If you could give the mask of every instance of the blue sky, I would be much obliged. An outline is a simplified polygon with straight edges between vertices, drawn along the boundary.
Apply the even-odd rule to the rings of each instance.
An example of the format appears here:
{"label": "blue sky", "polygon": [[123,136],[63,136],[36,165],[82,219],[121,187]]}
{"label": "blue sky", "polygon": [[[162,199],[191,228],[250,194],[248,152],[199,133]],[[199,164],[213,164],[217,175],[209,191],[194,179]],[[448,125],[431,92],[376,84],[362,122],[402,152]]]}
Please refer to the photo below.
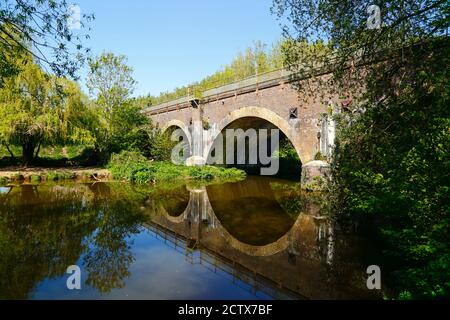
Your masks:
{"label": "blue sky", "polygon": [[[134,75],[138,83],[135,95],[154,94],[196,81],[214,72],[224,65],[230,62],[237,53],[244,50],[258,40],[270,45],[281,38],[281,30],[275,16],[271,15],[270,10],[272,0],[148,0],[75,0],[83,13],[94,13],[96,18],[92,23],[91,39],[85,43],[96,56],[104,51],[127,55],[129,64],[134,68]],[[83,70],[80,74],[83,83],[87,70]]]}

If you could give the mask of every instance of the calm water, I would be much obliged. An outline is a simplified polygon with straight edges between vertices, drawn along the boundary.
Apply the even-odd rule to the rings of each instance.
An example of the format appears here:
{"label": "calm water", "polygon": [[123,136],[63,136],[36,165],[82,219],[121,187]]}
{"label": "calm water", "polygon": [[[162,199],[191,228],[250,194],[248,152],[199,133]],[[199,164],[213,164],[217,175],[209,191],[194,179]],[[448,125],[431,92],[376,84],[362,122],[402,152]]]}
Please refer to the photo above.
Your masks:
{"label": "calm water", "polygon": [[[211,185],[178,185],[161,187],[137,186],[121,183],[24,185],[0,188],[0,299],[305,299],[380,298],[366,288],[367,248],[362,240],[343,237],[320,213],[317,203],[318,199],[301,193],[295,185],[285,181],[256,177],[250,177],[243,182]],[[73,291],[68,290],[66,268],[72,264],[81,267],[82,289]]]}

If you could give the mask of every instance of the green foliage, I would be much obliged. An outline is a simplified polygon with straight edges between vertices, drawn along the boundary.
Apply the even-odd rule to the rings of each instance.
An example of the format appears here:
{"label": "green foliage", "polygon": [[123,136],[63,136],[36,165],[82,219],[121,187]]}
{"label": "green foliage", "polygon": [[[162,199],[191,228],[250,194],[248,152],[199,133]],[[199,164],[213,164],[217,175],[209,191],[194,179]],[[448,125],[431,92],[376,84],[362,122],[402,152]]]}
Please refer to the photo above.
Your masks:
{"label": "green foliage", "polygon": [[33,183],[37,183],[41,182],[42,179],[41,176],[37,175],[32,175],[30,178],[30,182]]}
{"label": "green foliage", "polygon": [[279,149],[273,153],[273,157],[279,158],[279,170],[277,176],[282,178],[299,181],[300,177],[302,164],[297,152],[290,141],[285,136],[280,139]]}
{"label": "green foliage", "polygon": [[105,53],[100,56],[90,61],[90,72],[88,76],[87,85],[91,94],[95,99],[95,106],[98,113],[98,127],[96,131],[97,144],[95,149],[100,153],[101,161],[106,161],[111,153],[118,153],[123,150],[139,150],[146,153],[146,155],[150,155],[150,146],[149,141],[152,134],[152,126],[150,120],[143,114],[140,111],[145,107],[139,99],[130,99],[132,93],[133,93],[136,82],[132,77],[133,69],[127,65],[126,56],[116,56],[111,53]]}
{"label": "green foliage", "polygon": [[213,88],[234,82],[258,74],[282,68],[284,63],[282,50],[283,42],[276,43],[269,51],[266,45],[258,41],[254,43],[254,47],[248,47],[245,51],[240,53],[233,59],[231,63],[226,65],[220,70],[200,81],[192,83],[186,86],[180,87],[171,92],[162,93],[158,96],[146,97],[151,100],[150,105],[157,105],[163,102],[175,99],[189,95],[201,96],[202,92]]}
{"label": "green foliage", "polygon": [[241,170],[234,168],[228,168],[208,166],[202,167],[187,167],[187,172],[188,170],[189,177],[195,180],[211,180],[215,179],[224,180],[240,180],[245,178],[245,172]]}
{"label": "green foliage", "polygon": [[148,155],[153,159],[157,161],[171,161],[172,151],[175,146],[176,146],[177,142],[171,140],[171,134],[169,130],[163,132],[158,129],[154,129],[150,134],[148,139],[149,147],[141,149],[144,150],[149,150]]}
{"label": "green foliage", "polygon": [[[392,279],[400,299],[423,298],[441,298],[450,296],[450,216],[450,175],[450,107],[449,69],[441,67],[450,65],[450,43],[447,35],[449,20],[449,1],[431,0],[410,1],[402,0],[383,1],[381,6],[384,25],[381,29],[367,30],[366,2],[353,1],[321,1],[305,0],[297,1],[295,7],[285,0],[274,0],[274,9],[279,16],[295,22],[285,30],[297,43],[319,38],[332,48],[334,59],[329,59],[335,70],[333,80],[340,92],[356,94],[364,87],[365,93],[350,106],[366,112],[341,115],[338,120],[337,144],[332,167],[333,180],[328,197],[335,213],[342,226],[371,224],[384,242],[384,253],[390,257],[393,267],[387,278]],[[286,52],[288,61],[307,59],[308,54],[294,49],[296,54]],[[348,68],[350,60],[358,64],[364,64],[364,68]],[[293,69],[302,69],[298,64]]]}
{"label": "green foliage", "polygon": [[133,69],[127,65],[127,59],[124,55],[116,56],[111,53],[103,53],[103,54],[89,61],[90,72],[89,73],[86,84],[89,89],[91,95],[96,98],[96,104],[102,109],[104,118],[108,120],[113,116],[113,111],[121,107],[133,93],[136,83],[132,76],[133,72]]}
{"label": "green foliage", "polygon": [[54,181],[67,180],[71,180],[75,179],[76,175],[74,173],[64,172],[49,172],[48,174],[47,172],[46,179],[48,181]]}
{"label": "green foliage", "polygon": [[109,163],[108,167],[114,179],[118,179],[122,180],[133,181],[134,179],[133,172],[135,172],[137,168],[141,168],[148,165],[148,161],[141,153],[133,151],[122,151],[121,153],[112,155],[111,159]]}
{"label": "green foliage", "polygon": [[397,286],[403,291],[408,291],[413,298],[436,298],[450,295],[449,271],[450,257],[449,218],[450,206],[449,191],[450,181],[449,176],[443,173],[450,171],[450,121],[449,102],[450,88],[445,84],[449,77],[448,71],[440,67],[449,63],[450,49],[446,49],[434,54],[434,58],[421,68],[431,69],[416,74],[420,79],[411,83],[397,96],[390,99],[388,103],[370,109],[359,118],[353,120],[351,126],[341,125],[342,129],[338,134],[339,144],[334,166],[335,191],[338,195],[337,202],[341,216],[351,220],[361,220],[368,215],[375,219],[381,234],[386,242],[386,252],[399,260]]}
{"label": "green foliage", "polygon": [[283,137],[280,141],[279,147],[278,151],[275,152],[273,156],[282,159],[287,159],[300,162],[300,160],[297,152],[290,141],[285,137]]}
{"label": "green foliage", "polygon": [[70,3],[62,0],[23,0],[19,1],[9,0],[2,0],[0,4],[0,88],[8,77],[16,76],[21,71],[21,65],[16,63],[17,57],[24,54],[31,54],[38,63],[51,68],[54,73],[59,76],[68,75],[74,78],[79,67],[84,59],[84,54],[90,51],[83,46],[82,39],[90,37],[86,32],[87,23],[93,20],[95,16],[85,14],[81,15],[80,28],[86,29],[81,33],[76,32],[71,29],[68,14],[70,7]]}
{"label": "green foliage", "polygon": [[4,186],[8,183],[8,179],[6,177],[0,176],[0,186]]}
{"label": "green foliage", "polygon": [[113,155],[108,167],[114,179],[123,180],[138,183],[143,183],[167,181],[182,180],[207,180],[223,179],[227,180],[232,179],[241,179],[245,178],[245,172],[234,168],[228,169],[208,166],[202,167],[196,167],[178,166],[168,162],[152,162],[147,160],[141,153],[132,151],[124,151],[119,154]]}
{"label": "green foliage", "polygon": [[327,157],[325,156],[319,151],[320,152],[317,152],[314,158],[314,160],[327,161]]}
{"label": "green foliage", "polygon": [[85,98],[77,84],[66,79],[54,77],[43,72],[38,66],[31,62],[29,56],[22,59],[28,62],[21,73],[17,76],[7,80],[4,87],[0,89],[0,141],[7,147],[11,145],[18,145],[22,147],[23,161],[28,164],[34,160],[42,145],[68,142],[73,143],[92,143],[94,139],[90,131],[92,124],[91,118],[92,110],[88,108],[85,102]]}

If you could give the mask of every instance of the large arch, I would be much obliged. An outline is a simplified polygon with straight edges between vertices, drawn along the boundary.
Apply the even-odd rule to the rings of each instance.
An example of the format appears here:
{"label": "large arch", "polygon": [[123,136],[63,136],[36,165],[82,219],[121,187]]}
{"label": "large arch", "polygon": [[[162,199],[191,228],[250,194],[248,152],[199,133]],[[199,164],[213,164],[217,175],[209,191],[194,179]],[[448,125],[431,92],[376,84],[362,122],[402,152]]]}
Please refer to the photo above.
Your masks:
{"label": "large arch", "polygon": [[244,107],[234,111],[229,114],[218,123],[213,129],[211,133],[210,145],[208,145],[205,155],[207,158],[210,153],[213,145],[219,134],[231,124],[237,120],[244,118],[260,118],[272,124],[282,132],[287,137],[294,147],[302,163],[304,164],[308,162],[306,154],[302,148],[298,132],[290,125],[288,121],[282,118],[274,112],[264,107],[248,106],[249,107]]}

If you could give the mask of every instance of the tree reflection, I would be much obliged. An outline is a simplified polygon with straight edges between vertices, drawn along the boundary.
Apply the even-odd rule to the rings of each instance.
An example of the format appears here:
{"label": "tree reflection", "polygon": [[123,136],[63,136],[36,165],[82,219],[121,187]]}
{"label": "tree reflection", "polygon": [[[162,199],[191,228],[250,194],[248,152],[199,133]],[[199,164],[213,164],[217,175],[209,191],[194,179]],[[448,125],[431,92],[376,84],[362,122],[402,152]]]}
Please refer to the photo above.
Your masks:
{"label": "tree reflection", "polygon": [[93,213],[86,204],[88,200],[87,190],[83,188],[72,189],[54,186],[39,188],[32,186],[14,187],[7,196],[1,196],[0,207],[0,275],[0,299],[25,299],[38,283],[46,278],[52,278],[62,275],[68,266],[76,263],[80,254],[86,249],[85,236],[93,231]]}
{"label": "tree reflection", "polygon": [[123,288],[125,279],[130,276],[129,267],[134,261],[134,256],[130,250],[133,243],[132,235],[139,233],[139,229],[145,219],[139,210],[139,206],[135,202],[123,197],[124,189],[114,188],[104,184],[97,184],[95,195],[99,196],[94,199],[93,207],[97,214],[97,225],[98,227],[92,235],[91,244],[91,248],[83,259],[85,268],[88,273],[86,283],[97,289],[100,293],[108,293],[115,288]]}
{"label": "tree reflection", "polygon": [[134,259],[130,250],[131,236],[139,231],[139,227],[144,219],[143,215],[139,212],[139,199],[144,201],[145,195],[118,185],[113,187],[98,185],[44,185],[36,186],[24,185],[12,188],[8,194],[0,194],[0,299],[28,299],[36,287],[43,280],[64,276],[67,267],[79,262],[80,257],[84,257],[83,262],[89,274],[86,282],[101,292],[108,292],[113,288],[123,286],[123,281],[129,274],[128,270]]}

